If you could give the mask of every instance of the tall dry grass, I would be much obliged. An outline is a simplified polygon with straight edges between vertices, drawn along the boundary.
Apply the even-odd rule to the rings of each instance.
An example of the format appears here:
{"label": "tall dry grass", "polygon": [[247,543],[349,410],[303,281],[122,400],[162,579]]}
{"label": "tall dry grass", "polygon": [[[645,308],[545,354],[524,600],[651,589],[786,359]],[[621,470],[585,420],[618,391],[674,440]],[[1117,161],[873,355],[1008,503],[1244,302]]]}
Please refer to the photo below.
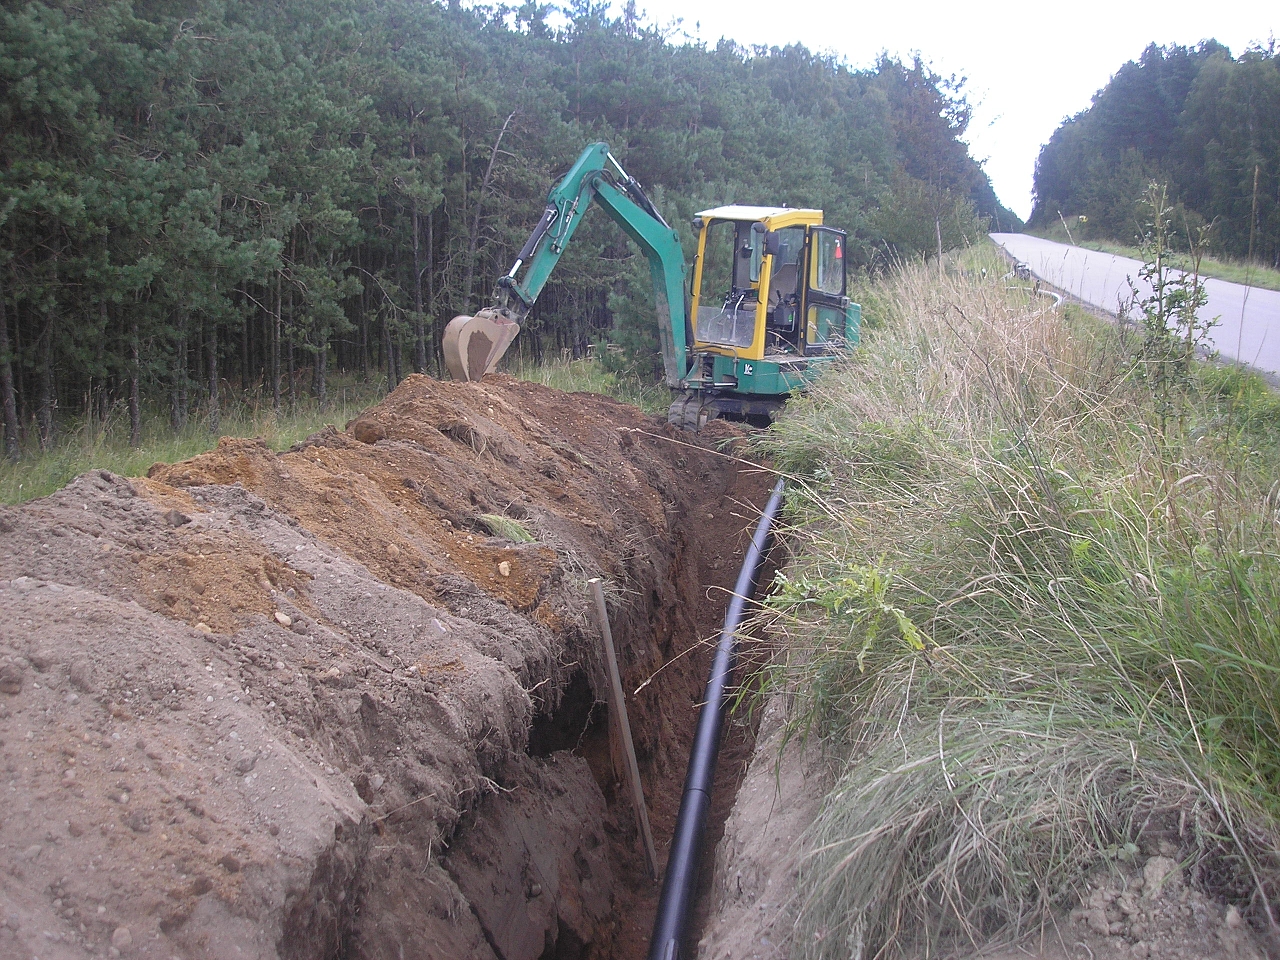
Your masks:
{"label": "tall dry grass", "polygon": [[1088,876],[1166,841],[1179,847],[1193,874],[1264,919],[1280,888],[1280,561],[1274,484],[1280,416],[1246,377],[1208,372],[1183,385],[1176,415],[1157,428],[1152,399],[1132,373],[1133,343],[1094,319],[1005,288],[996,269],[941,275],[934,269],[908,266],[873,292],[882,315],[855,358],[790,407],[762,443],[773,459],[805,481],[792,503],[794,562],[778,584],[765,617],[785,650],[763,673],[765,689],[791,695],[796,733],[822,736],[836,767],[836,785],[807,837],[795,957],[926,955],[1037,930],[1083,891]]}

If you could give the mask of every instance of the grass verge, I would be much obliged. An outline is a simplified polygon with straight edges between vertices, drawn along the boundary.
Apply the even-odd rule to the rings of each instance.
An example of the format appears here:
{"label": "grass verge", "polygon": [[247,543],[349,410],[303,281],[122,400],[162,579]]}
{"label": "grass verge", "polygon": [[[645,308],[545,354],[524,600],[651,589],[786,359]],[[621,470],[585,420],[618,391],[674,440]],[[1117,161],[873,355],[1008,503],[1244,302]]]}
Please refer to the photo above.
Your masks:
{"label": "grass verge", "polygon": [[[1280,271],[1263,265],[1206,256],[1200,264],[1200,275],[1257,288],[1280,291]],[[1047,228],[1028,232],[1046,239],[1142,261],[1143,253],[1136,245],[1119,243],[1115,241],[1078,238],[1069,236],[1061,224],[1054,224]]]}
{"label": "grass verge", "polygon": [[639,376],[610,370],[598,359],[552,360],[539,365],[522,356],[512,360],[507,371],[513,376],[566,392],[588,392],[606,395],[639,408],[650,415],[665,414],[671,402],[671,392],[663,383],[646,381]]}
{"label": "grass verge", "polygon": [[252,399],[224,401],[219,430],[212,433],[202,412],[194,411],[186,428],[174,431],[163,411],[149,410],[144,412],[141,444],[130,447],[128,418],[122,409],[113,410],[106,418],[81,418],[62,422],[56,442],[43,451],[34,441],[25,444],[16,462],[0,458],[0,503],[14,504],[52,493],[83,472],[92,469],[106,469],[125,476],[142,476],[155,462],[179,462],[215,447],[220,436],[263,438],[273,449],[283,450],[332,423],[341,427],[361,410],[383,398],[386,381],[368,384],[356,383],[340,384],[331,390],[332,401],[324,407],[309,399],[296,404],[292,411],[276,415],[269,404]]}
{"label": "grass verge", "polygon": [[[210,432],[204,412],[195,410],[185,428],[175,431],[162,410],[145,410],[141,444],[132,448],[128,441],[129,423],[123,408],[113,409],[105,419],[96,417],[68,419],[61,423],[57,440],[46,450],[33,441],[25,443],[16,462],[0,458],[0,503],[15,504],[54,492],[79,474],[91,469],[106,469],[125,476],[141,476],[156,462],[178,462],[214,448],[220,436],[262,438],[275,450],[284,450],[331,423],[341,427],[362,410],[385,397],[385,379],[368,382],[346,381],[330,386],[331,401],[323,407],[309,397],[277,416],[269,403],[254,397],[225,400],[218,432]],[[567,392],[591,392],[609,395],[653,414],[666,413],[671,393],[661,384],[647,384],[638,377],[609,371],[597,360],[558,361],[539,366],[517,358],[510,372],[515,376]]]}
{"label": "grass verge", "polygon": [[761,673],[763,689],[792,697],[794,733],[821,736],[835,766],[835,785],[807,838],[793,957],[929,955],[1038,931],[1060,909],[1076,904],[1092,874],[1162,843],[1177,846],[1194,879],[1265,919],[1280,890],[1280,553],[1275,503],[1280,404],[1254,380],[1238,371],[1198,370],[1182,387],[1176,412],[1159,432],[1150,394],[1133,375],[1129,336],[1070,308],[1059,312],[983,276],[907,266],[875,292],[883,315],[855,356],[790,407],[761,443],[766,453],[803,482],[793,486],[790,539],[796,559],[777,585],[764,617],[785,652]]}

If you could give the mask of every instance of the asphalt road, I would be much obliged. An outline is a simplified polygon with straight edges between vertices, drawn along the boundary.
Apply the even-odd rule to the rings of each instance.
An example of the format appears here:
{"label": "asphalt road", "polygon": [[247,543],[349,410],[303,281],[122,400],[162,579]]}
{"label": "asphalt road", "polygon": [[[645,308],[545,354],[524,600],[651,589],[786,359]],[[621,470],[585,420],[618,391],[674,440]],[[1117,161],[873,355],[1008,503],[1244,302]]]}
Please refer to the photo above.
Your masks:
{"label": "asphalt road", "polygon": [[[1058,243],[1022,234],[996,233],[991,238],[1018,260],[1027,263],[1034,275],[1085,302],[1117,315],[1131,295],[1129,278],[1137,280],[1142,264],[1135,260]],[[1263,372],[1280,375],[1280,292],[1248,287],[1215,279],[1206,279],[1205,284],[1208,300],[1200,314],[1201,320],[1218,318],[1218,325],[1211,330],[1209,339],[1224,358],[1241,361]]]}

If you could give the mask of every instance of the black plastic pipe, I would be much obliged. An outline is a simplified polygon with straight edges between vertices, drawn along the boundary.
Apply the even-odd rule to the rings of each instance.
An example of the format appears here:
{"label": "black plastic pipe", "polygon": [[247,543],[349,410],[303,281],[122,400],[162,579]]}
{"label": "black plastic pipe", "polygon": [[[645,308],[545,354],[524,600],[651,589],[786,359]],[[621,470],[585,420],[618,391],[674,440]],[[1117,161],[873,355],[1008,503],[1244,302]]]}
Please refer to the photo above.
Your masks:
{"label": "black plastic pipe", "polygon": [[682,797],[669,854],[647,960],[678,960],[692,903],[721,737],[724,707],[723,700],[733,666],[736,634],[746,606],[755,590],[759,568],[772,523],[780,509],[784,482],[779,479],[759,521],[735,586],[713,662],[693,743]]}

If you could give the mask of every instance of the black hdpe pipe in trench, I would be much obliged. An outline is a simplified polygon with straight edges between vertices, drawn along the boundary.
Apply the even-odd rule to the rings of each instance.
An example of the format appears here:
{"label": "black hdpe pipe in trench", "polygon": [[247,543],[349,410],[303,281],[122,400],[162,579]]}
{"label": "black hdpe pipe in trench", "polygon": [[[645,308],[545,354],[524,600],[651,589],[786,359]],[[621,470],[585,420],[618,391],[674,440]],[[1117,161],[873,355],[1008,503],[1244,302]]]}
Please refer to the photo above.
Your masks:
{"label": "black hdpe pipe in trench", "polygon": [[758,572],[772,523],[780,509],[784,482],[779,479],[759,521],[735,586],[713,662],[695,735],[648,953],[648,960],[678,960],[691,908],[720,744],[724,709],[723,699],[733,665],[736,634],[746,606],[755,590]]}

